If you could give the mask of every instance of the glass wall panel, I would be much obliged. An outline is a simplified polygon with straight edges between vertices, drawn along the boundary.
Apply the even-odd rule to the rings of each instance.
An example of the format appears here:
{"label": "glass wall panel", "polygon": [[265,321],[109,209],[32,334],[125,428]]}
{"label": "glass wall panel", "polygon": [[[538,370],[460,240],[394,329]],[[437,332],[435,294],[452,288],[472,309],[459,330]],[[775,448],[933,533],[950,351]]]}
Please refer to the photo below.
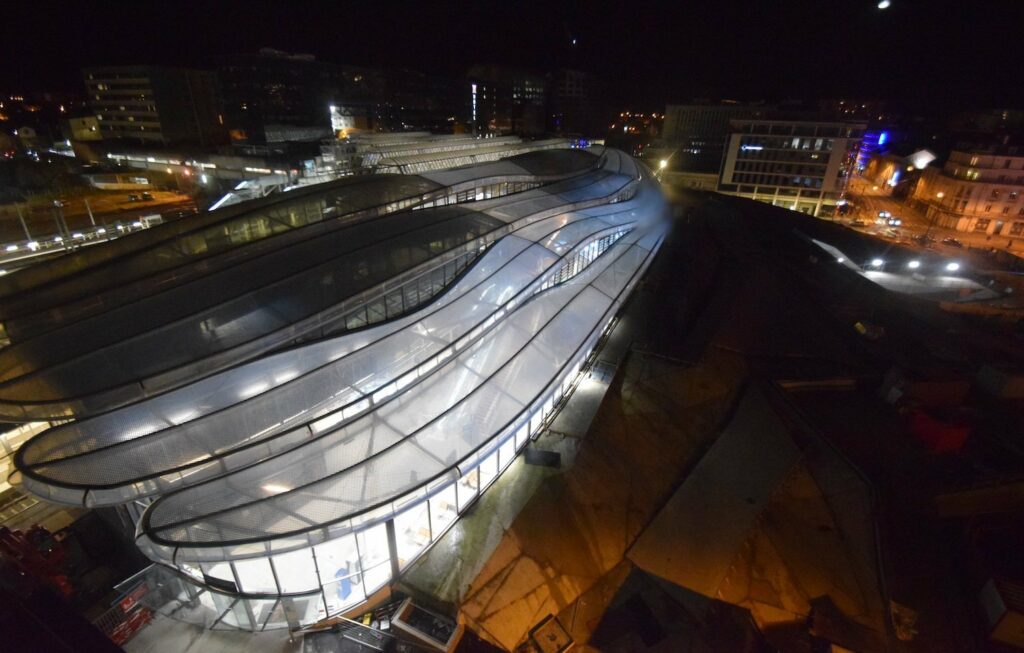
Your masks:
{"label": "glass wall panel", "polygon": [[221,621],[223,625],[243,630],[254,630],[247,611],[247,601],[244,599],[238,599],[224,615]]}
{"label": "glass wall panel", "polygon": [[390,558],[366,570],[363,575],[363,588],[368,596],[382,587],[391,580]]}
{"label": "glass wall panel", "polygon": [[361,567],[364,571],[364,587],[367,595],[380,587],[390,580],[390,557],[385,524],[382,523],[357,533],[357,539],[361,561]]}
{"label": "glass wall panel", "polygon": [[479,467],[480,473],[480,487],[485,488],[496,478],[498,471],[498,453],[497,450],[486,457]]}
{"label": "glass wall panel", "polygon": [[499,449],[499,461],[501,469],[502,470],[506,469],[515,457],[515,437],[508,437]]}
{"label": "glass wall panel", "polygon": [[309,596],[295,597],[281,597],[281,603],[288,623],[297,625],[302,624],[310,624],[326,616],[321,592]]}
{"label": "glass wall panel", "polygon": [[310,548],[295,551],[279,555],[273,557],[273,562],[277,577],[283,593],[304,592],[319,589],[319,584],[315,565]]}
{"label": "glass wall panel", "polygon": [[199,599],[201,604],[207,607],[214,615],[212,621],[217,621],[211,627],[215,629],[219,626],[223,627],[223,618],[230,609],[232,605],[235,601],[235,597],[211,591],[207,591],[200,595]]}
{"label": "glass wall panel", "polygon": [[[283,613],[276,609],[278,605],[278,600],[276,599],[246,599],[254,622],[254,626],[253,630],[258,631],[268,628],[279,628],[286,627],[286,623],[281,625],[279,620],[283,618]],[[279,621],[277,625],[269,625],[272,615],[277,617]]]}
{"label": "glass wall panel", "polygon": [[235,592],[238,590],[235,578],[232,571],[230,563],[226,562],[221,562],[217,563],[205,563],[200,565],[203,573],[203,582],[222,591]]}
{"label": "glass wall panel", "polygon": [[438,492],[429,500],[431,513],[432,538],[436,540],[439,535],[456,519],[458,514],[455,483],[453,483]]}
{"label": "glass wall panel", "polygon": [[403,568],[431,542],[431,533],[428,501],[421,501],[416,505],[397,515],[395,519],[396,542],[399,560],[399,567]]}
{"label": "glass wall panel", "polygon": [[323,590],[328,615],[338,614],[364,601],[366,597],[364,591],[361,573],[357,573],[323,585]]}
{"label": "glass wall panel", "polygon": [[284,598],[273,603],[271,611],[263,626],[263,630],[269,630],[287,628],[289,624],[285,613]]}
{"label": "glass wall panel", "polygon": [[349,534],[314,547],[317,565],[319,571],[321,584],[325,585],[342,578],[346,578],[360,571],[360,562],[354,535]]}
{"label": "glass wall panel", "polygon": [[270,564],[269,559],[265,558],[238,560],[234,564],[242,591],[246,593],[263,593],[276,594],[278,591]]}
{"label": "glass wall panel", "polygon": [[479,478],[479,473],[477,469],[473,469],[458,480],[457,485],[457,490],[458,508],[460,512],[473,500],[477,493],[479,486],[478,482]]}

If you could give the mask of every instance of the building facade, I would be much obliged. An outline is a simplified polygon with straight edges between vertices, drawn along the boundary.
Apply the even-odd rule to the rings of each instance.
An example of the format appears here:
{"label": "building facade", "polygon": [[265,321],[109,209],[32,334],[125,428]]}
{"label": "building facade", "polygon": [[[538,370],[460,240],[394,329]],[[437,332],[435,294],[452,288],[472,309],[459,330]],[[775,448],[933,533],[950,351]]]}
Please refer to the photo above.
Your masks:
{"label": "building facade", "polygon": [[218,69],[224,96],[225,114],[233,145],[268,146],[289,142],[316,142],[331,136],[366,130],[404,131],[417,130],[452,133],[455,125],[466,121],[468,99],[459,80],[431,75],[408,69],[383,69],[341,65],[317,60],[312,55],[287,53],[265,48],[257,53],[233,55],[221,59]]}
{"label": "building facade", "polygon": [[953,151],[942,168],[930,167],[925,169],[912,197],[924,207],[927,217],[932,224],[967,232],[975,232],[1011,238],[1024,238],[1024,147],[1009,145],[993,146],[964,146]]}
{"label": "building facade", "polygon": [[665,111],[662,132],[663,148],[668,154],[668,168],[672,171],[719,173],[723,153],[730,130],[730,123],[734,120],[764,117],[765,107],[730,103],[707,104],[668,105]]}
{"label": "building facade", "polygon": [[558,69],[547,76],[547,85],[549,116],[548,125],[549,131],[559,134],[589,136],[604,134],[607,129],[607,119],[612,114],[606,102],[605,84],[596,76],[587,72],[569,69]]}
{"label": "building facade", "polygon": [[205,146],[218,144],[223,139],[224,127],[216,74],[207,71],[151,66],[118,66],[86,69],[83,73],[89,104],[100,123],[102,139],[133,141],[145,144],[196,144]]}
{"label": "building facade", "polygon": [[[317,61],[312,55],[292,54],[264,48],[259,53],[232,55],[221,58],[217,70],[223,92],[225,116],[232,144],[247,145],[291,141],[318,141],[332,134],[330,105],[336,104],[345,80],[339,66]],[[355,84],[364,80],[360,77]]]}
{"label": "building facade", "polygon": [[470,69],[467,76],[469,87],[471,113],[470,122],[477,134],[509,134],[536,135],[545,131],[546,81],[543,77],[521,70],[506,67],[477,65]]}
{"label": "building facade", "polygon": [[834,214],[837,201],[841,198],[855,163],[866,125],[861,123],[769,120],[732,120],[719,178],[718,191],[764,202],[820,217],[828,217]]}

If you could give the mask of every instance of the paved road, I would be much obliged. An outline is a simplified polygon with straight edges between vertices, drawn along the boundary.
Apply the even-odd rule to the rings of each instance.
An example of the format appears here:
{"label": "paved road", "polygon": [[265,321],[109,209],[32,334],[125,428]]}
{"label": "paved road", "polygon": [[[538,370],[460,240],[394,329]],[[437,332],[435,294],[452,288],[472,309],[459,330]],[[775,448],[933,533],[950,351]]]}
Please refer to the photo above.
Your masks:
{"label": "paved road", "polygon": [[[98,192],[87,197],[97,224],[110,224],[120,221],[132,221],[143,215],[195,208],[195,202],[187,195],[168,191],[152,191],[153,201],[129,201],[129,194],[139,194],[139,191],[119,192]],[[57,233],[54,207],[48,203],[39,201],[20,208],[33,238],[43,238]],[[2,205],[0,209],[0,243],[24,241],[25,235],[18,219],[17,211],[14,205]],[[61,211],[70,231],[85,229],[91,226],[84,198],[67,199]]]}
{"label": "paved road", "polygon": [[[962,232],[932,224],[920,210],[891,195],[891,189],[877,186],[862,178],[858,177],[851,181],[847,195],[855,208],[851,215],[843,219],[848,223],[854,219],[860,219],[868,224],[864,227],[854,227],[861,231],[906,244],[916,244],[912,237],[927,234],[936,241],[930,248],[942,254],[953,255],[963,251],[961,248],[951,247],[941,244],[942,239],[951,237],[957,239],[967,247],[987,250],[992,248],[1024,252],[1024,242],[1010,243],[1008,238],[992,237],[986,234]],[[875,221],[880,211],[888,211],[903,220],[903,225],[898,229],[899,237],[893,237],[887,233],[888,226],[877,225]],[[1008,243],[1012,246],[1007,248]]]}

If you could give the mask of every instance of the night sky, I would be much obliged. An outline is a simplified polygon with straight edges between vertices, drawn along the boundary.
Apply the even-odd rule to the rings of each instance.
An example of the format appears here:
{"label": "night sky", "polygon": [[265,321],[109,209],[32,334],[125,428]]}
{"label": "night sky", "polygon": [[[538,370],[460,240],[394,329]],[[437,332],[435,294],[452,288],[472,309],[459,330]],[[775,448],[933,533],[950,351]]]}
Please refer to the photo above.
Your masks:
{"label": "night sky", "polygon": [[190,0],[111,2],[13,0],[2,11],[5,27],[0,36],[0,91],[80,90],[79,69],[88,65],[142,63],[209,65],[216,55],[272,47],[342,63],[411,67],[433,73],[459,75],[475,62],[517,65],[541,71],[562,65],[598,72],[614,84],[616,98],[626,107],[645,109],[693,97],[757,99],[840,97],[882,98],[904,103],[914,110],[1024,106],[1024,0],[891,0],[891,8],[879,11],[876,0],[712,0],[668,2],[387,2],[376,0],[353,2],[194,2]]}

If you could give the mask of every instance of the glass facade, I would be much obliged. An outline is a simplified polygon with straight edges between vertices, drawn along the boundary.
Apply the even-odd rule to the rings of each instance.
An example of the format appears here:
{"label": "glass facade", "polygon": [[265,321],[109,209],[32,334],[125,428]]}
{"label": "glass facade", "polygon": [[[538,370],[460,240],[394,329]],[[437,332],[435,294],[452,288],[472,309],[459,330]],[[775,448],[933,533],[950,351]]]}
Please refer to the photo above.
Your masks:
{"label": "glass facade", "polygon": [[730,139],[719,190],[818,216],[831,215],[845,188],[846,181],[855,164],[865,126],[856,124],[770,121],[736,121]]}
{"label": "glass facade", "polygon": [[[363,211],[354,210],[391,197],[377,191],[387,177],[368,176],[369,182],[344,186],[362,199],[332,200],[340,192],[333,183],[310,199],[305,191],[293,191],[297,199],[263,208],[230,207],[214,213],[243,213],[236,218],[224,218],[211,231],[241,229],[248,234],[268,219],[267,212],[301,209],[302,202],[346,207],[331,220],[307,224],[281,219],[275,223],[290,231],[244,247],[245,239],[220,255],[161,271],[160,247],[182,254],[197,235],[165,236],[163,245],[124,255],[117,269],[122,276],[113,288],[104,289],[107,266],[96,268],[97,279],[84,272],[41,293],[29,294],[35,303],[55,301],[69,293],[89,297],[61,305],[60,311],[37,312],[25,317],[35,335],[0,352],[0,379],[9,381],[0,392],[0,413],[18,420],[98,413],[152,393],[172,388],[198,373],[208,373],[282,345],[371,324],[397,314],[399,297],[393,295],[387,308],[371,305],[363,323],[359,315],[334,327],[340,311],[351,310],[365,298],[356,296],[399,274],[418,275],[439,256],[460,254],[451,249],[474,238],[495,239],[502,222],[483,215],[460,216],[450,204],[503,197],[542,185],[526,169],[508,161],[437,174],[438,181],[422,178],[430,187],[429,202],[422,197],[401,199]],[[554,180],[580,177],[598,157],[582,153],[555,169]],[[402,292],[401,307],[413,308],[439,290],[433,282],[431,291]],[[400,195],[409,191],[409,183],[388,181],[389,194]],[[442,232],[440,239],[407,227]],[[322,278],[325,273],[347,281],[341,284]],[[43,324],[38,319],[63,320],[63,324]],[[18,316],[4,322],[17,330]],[[96,314],[86,320],[78,308]],[[422,211],[395,213],[411,206]],[[461,231],[458,223],[477,222]],[[363,251],[363,262],[355,261],[357,251]],[[471,256],[455,264],[463,269]],[[451,278],[449,266],[439,276]],[[353,296],[344,307],[336,303]],[[387,239],[404,239],[404,245]]]}

